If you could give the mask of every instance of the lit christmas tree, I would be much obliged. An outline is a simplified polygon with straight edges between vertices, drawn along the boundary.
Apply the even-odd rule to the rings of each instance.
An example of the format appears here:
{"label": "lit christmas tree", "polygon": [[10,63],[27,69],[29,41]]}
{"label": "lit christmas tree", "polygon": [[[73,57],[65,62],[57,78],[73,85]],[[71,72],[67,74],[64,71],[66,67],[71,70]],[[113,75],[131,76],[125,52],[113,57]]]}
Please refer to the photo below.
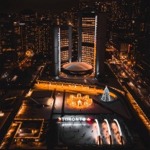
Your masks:
{"label": "lit christmas tree", "polygon": [[101,98],[102,101],[107,102],[111,101],[111,100],[108,87],[106,86],[104,90],[103,94]]}

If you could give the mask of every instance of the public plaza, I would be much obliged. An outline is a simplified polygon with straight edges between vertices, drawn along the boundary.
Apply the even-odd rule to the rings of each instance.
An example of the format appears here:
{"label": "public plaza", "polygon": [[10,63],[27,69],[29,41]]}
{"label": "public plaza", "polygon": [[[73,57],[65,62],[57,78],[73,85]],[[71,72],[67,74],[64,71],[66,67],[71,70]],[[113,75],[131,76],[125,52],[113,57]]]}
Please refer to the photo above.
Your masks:
{"label": "public plaza", "polygon": [[[114,89],[110,92],[108,87],[101,87],[91,86],[79,84],[75,84],[62,82],[48,82],[38,81],[34,88],[29,90],[23,103],[14,120],[14,124],[16,124],[15,135],[12,143],[10,148],[20,147],[22,146],[30,149],[30,146],[39,145],[39,149],[44,147],[45,143],[48,142],[48,148],[50,145],[50,149],[58,148],[59,149],[67,147],[72,149],[86,149],[91,148],[96,149],[100,147],[104,148],[113,146],[115,148],[122,147],[126,148],[132,146],[132,136],[129,129],[125,122],[131,119],[130,113],[128,109],[125,105],[124,99],[120,90]],[[47,125],[48,127],[48,139],[43,139],[43,134]]]}

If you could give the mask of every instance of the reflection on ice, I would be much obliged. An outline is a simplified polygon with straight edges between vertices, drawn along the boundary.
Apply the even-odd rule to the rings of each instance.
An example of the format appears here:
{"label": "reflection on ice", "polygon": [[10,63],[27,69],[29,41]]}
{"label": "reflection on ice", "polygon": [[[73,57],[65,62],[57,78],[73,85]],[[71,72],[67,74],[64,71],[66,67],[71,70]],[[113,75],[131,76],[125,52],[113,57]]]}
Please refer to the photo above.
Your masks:
{"label": "reflection on ice", "polygon": [[[96,146],[103,145],[124,145],[125,143],[125,136],[121,129],[120,125],[117,119],[106,119],[102,120],[96,119],[86,118],[82,116],[75,117],[71,116],[66,116],[64,117],[58,117],[59,137],[59,142],[68,144],[69,145],[80,145],[84,144],[89,145],[98,145]],[[70,139],[72,140],[67,140]]]}

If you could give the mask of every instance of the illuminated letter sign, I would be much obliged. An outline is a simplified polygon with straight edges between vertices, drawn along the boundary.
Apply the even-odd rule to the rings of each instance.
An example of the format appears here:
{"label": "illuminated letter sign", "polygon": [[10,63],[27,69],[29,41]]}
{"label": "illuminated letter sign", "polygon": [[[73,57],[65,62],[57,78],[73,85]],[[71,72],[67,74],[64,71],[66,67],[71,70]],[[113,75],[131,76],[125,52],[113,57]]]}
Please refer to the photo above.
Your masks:
{"label": "illuminated letter sign", "polygon": [[74,122],[75,121],[86,121],[86,118],[82,117],[62,117],[62,121],[65,122],[66,121],[70,121]]}

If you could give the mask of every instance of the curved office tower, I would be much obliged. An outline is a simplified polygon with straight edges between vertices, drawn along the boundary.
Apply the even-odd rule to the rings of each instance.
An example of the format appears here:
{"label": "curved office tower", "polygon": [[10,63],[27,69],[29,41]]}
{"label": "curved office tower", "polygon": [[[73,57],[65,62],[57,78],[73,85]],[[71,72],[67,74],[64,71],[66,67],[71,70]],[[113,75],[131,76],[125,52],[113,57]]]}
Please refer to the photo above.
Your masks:
{"label": "curved office tower", "polygon": [[59,26],[55,26],[53,32],[54,30],[54,35],[53,56],[53,73],[54,76],[59,76],[60,72],[61,72],[61,68],[63,64],[71,62],[72,54],[72,26],[63,25],[61,26],[57,25]]}
{"label": "curved office tower", "polygon": [[60,34],[59,32],[60,36],[60,61],[62,67],[62,64],[66,63],[71,62],[72,45],[72,26],[60,26]]}
{"label": "curved office tower", "polygon": [[78,45],[78,61],[84,62],[89,64],[92,65],[93,69],[93,76],[97,77],[98,76],[101,74],[103,74],[104,68],[104,58],[106,38],[106,14],[104,13],[98,13],[91,11],[93,12],[81,12],[79,15],[79,26],[78,31],[79,36]]}
{"label": "curved office tower", "polygon": [[[89,74],[93,77],[96,77],[102,74],[103,74],[104,68],[104,59],[106,35],[106,14],[104,13],[100,13],[88,11],[89,12],[80,12],[78,18],[78,25],[76,26],[65,25],[61,25],[54,27],[54,38],[53,61],[53,67],[54,74],[55,76],[59,76],[62,71],[63,71],[62,66],[67,63],[72,63],[73,53],[74,49],[72,49],[72,45],[73,45],[72,41],[74,41],[78,42],[78,52],[76,62],[83,62],[87,64],[88,65],[92,66],[92,74]],[[76,28],[78,31],[78,36],[77,40],[73,39],[72,28]]]}

